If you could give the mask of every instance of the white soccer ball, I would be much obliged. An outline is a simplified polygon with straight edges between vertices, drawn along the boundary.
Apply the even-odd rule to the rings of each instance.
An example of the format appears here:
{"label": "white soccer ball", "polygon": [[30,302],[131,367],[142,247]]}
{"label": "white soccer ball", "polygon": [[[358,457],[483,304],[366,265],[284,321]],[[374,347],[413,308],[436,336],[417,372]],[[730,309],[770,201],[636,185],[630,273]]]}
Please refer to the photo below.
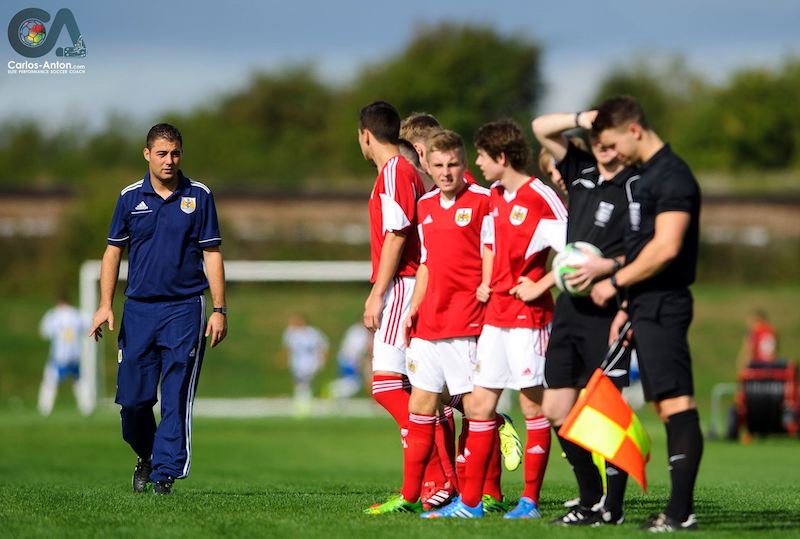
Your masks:
{"label": "white soccer ball", "polygon": [[589,257],[586,253],[590,253],[598,256],[602,256],[602,252],[595,246],[587,242],[580,241],[567,244],[564,249],[554,257],[552,264],[552,269],[555,279],[556,286],[562,291],[574,296],[587,296],[591,289],[591,285],[582,291],[579,291],[568,284],[565,277],[576,271],[576,267],[587,261]]}

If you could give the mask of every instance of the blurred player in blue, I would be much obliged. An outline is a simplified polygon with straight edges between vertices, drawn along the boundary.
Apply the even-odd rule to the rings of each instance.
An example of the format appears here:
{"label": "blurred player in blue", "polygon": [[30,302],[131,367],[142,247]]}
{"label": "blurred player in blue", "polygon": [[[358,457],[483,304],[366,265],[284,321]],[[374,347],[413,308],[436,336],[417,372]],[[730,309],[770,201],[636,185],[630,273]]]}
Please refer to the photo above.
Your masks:
{"label": "blurred player in blue", "polygon": [[67,379],[72,378],[75,397],[81,412],[85,414],[89,413],[90,408],[80,387],[80,360],[81,344],[80,337],[88,327],[88,322],[74,306],[70,305],[65,295],[61,295],[56,306],[47,311],[41,321],[39,329],[40,335],[51,342],[48,359],[39,392],[38,409],[42,415],[49,416],[52,411],[56,397],[59,384]]}
{"label": "blurred player in blue", "polygon": [[360,390],[363,384],[365,363],[368,356],[371,352],[371,335],[360,321],[349,326],[344,335],[337,355],[338,373],[339,377],[328,385],[328,392],[331,397],[339,399],[345,399],[355,396]]}
{"label": "blurred player in blue", "polygon": [[329,343],[327,337],[319,329],[308,324],[305,316],[298,314],[292,314],[283,335],[283,344],[287,354],[288,366],[294,380],[294,410],[296,417],[307,416],[311,410],[312,393],[311,384],[315,375],[320,371],[326,362]]}
{"label": "blurred player in blue", "polygon": [[[121,190],[113,217],[100,275],[100,305],[94,316],[89,334],[97,339],[102,337],[102,325],[107,323],[110,331],[114,329],[113,299],[123,250],[128,247],[128,283],[119,340],[117,392],[115,401],[121,405],[122,435],[139,457],[133,476],[134,492],[144,492],[151,481],[156,494],[171,494],[174,481],[188,476],[191,463],[192,408],[207,337],[211,337],[211,347],[221,343],[227,332],[223,259],[220,249],[221,239],[213,196],[208,187],[183,175],[180,167],[183,154],[181,133],[170,124],[159,124],[150,129],[143,152],[149,167],[145,177]],[[153,411],[160,382],[161,392],[161,421],[157,427]],[[210,288],[213,311],[207,322],[204,290]]]}

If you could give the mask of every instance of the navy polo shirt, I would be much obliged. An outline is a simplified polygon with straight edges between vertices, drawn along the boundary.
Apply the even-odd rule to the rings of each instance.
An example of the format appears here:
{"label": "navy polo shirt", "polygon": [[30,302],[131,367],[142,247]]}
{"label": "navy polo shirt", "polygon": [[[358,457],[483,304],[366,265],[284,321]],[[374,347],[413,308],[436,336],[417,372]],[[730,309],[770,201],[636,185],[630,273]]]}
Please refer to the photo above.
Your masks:
{"label": "navy polo shirt", "polygon": [[203,270],[203,249],[221,244],[221,236],[213,197],[209,188],[202,183],[191,180],[180,173],[178,188],[165,200],[153,190],[149,172],[142,179],[121,190],[111,225],[107,244],[122,247],[129,246],[128,264],[128,285],[125,293],[128,298],[147,301],[179,299],[199,295],[209,286]]}

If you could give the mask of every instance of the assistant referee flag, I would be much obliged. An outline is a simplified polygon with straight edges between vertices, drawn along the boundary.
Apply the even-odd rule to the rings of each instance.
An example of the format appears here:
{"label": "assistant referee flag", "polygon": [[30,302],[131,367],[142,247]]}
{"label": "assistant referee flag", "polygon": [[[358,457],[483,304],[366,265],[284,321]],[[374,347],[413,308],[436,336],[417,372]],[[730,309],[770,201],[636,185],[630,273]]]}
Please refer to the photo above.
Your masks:
{"label": "assistant referee flag", "polygon": [[559,430],[558,434],[584,448],[602,456],[609,462],[625,471],[639,483],[645,493],[647,489],[645,468],[650,456],[651,439],[635,414],[624,400],[619,391],[601,369],[596,369],[582,393]]}

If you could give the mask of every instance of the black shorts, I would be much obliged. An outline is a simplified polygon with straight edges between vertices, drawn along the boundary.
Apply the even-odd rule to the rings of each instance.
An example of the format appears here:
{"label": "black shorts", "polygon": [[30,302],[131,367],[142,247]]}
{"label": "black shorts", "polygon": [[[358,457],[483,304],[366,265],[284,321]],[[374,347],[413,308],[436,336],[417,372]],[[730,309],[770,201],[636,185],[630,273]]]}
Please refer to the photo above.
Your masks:
{"label": "black shorts", "polygon": [[631,298],[629,307],[634,335],[634,342],[639,363],[645,398],[649,401],[657,401],[680,396],[692,396],[694,392],[690,354],[687,337],[688,331],[693,315],[693,299],[688,289],[666,291],[648,291]]}
{"label": "black shorts", "polygon": [[[545,368],[545,388],[584,388],[592,374],[603,362],[608,351],[608,337],[611,323],[617,312],[616,308],[599,308],[588,298],[574,298],[566,294],[561,294],[558,298],[555,307],[552,328],[546,355]],[[610,378],[618,388],[627,387],[630,355],[627,351],[622,351],[622,356],[615,364],[610,374]]]}

